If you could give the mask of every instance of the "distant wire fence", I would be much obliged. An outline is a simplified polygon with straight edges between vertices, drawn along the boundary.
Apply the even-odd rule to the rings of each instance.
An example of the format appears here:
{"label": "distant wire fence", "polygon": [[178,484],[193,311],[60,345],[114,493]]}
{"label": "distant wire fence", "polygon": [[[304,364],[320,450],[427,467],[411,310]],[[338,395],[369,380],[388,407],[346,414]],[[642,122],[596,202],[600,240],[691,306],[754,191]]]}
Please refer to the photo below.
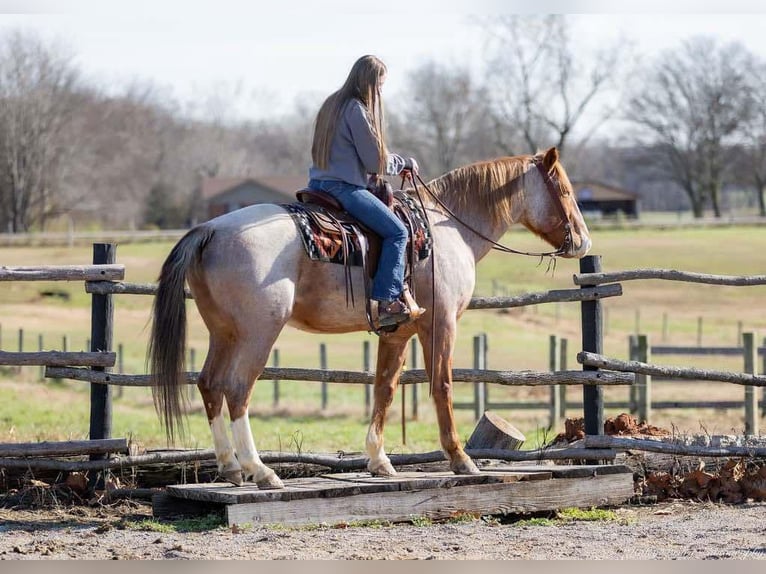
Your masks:
{"label": "distant wire fence", "polygon": [[[755,374],[757,352],[754,333],[743,333],[743,374],[678,368],[672,369],[648,363],[653,349],[643,335],[630,345],[630,359],[626,362],[603,356],[604,312],[601,299],[622,295],[621,280],[656,279],[743,286],[766,284],[766,276],[716,276],[657,269],[602,274],[600,256],[588,256],[580,261],[580,273],[574,276],[575,288],[511,296],[474,297],[468,309],[503,309],[548,303],[579,302],[581,306],[582,351],[576,356],[583,370],[567,370],[568,340],[551,335],[549,342],[549,372],[487,370],[488,335],[482,334],[473,337],[473,369],[453,369],[453,381],[474,383],[473,401],[456,403],[455,408],[473,409],[477,420],[486,409],[548,409],[551,426],[564,417],[567,409],[576,408],[583,410],[586,434],[601,434],[603,430],[603,409],[622,404],[648,420],[652,408],[684,408],[697,406],[702,403],[657,404],[651,401],[651,377],[661,375],[677,379],[706,379],[745,385],[744,401],[723,405],[727,408],[744,406],[746,433],[757,434],[758,424],[756,387],[766,387],[766,377]],[[151,376],[123,374],[113,349],[114,294],[155,295],[156,285],[124,283],[124,266],[115,263],[116,247],[110,244],[93,244],[93,266],[0,267],[0,281],[83,281],[92,298],[90,351],[75,353],[66,351],[67,341],[62,341],[63,351],[24,352],[20,346],[18,353],[0,352],[0,365],[37,365],[45,367],[44,377],[91,381],[91,407],[90,438],[108,439],[111,432],[111,387],[151,385]],[[328,407],[328,384],[362,384],[365,389],[365,410],[369,414],[371,386],[374,380],[368,341],[362,345],[362,372],[328,370],[326,345],[320,344],[320,369],[281,368],[278,348],[273,351],[273,367],[267,367],[260,378],[274,381],[273,402],[278,406],[280,398],[279,381],[300,380],[321,382],[321,408]],[[493,400],[492,384],[507,386],[546,386],[550,388],[549,400],[537,402],[508,402]],[[409,368],[402,372],[400,384],[411,385],[413,416],[417,417],[418,386],[428,380],[425,371],[419,368],[414,340]],[[603,386],[629,385],[631,394],[626,403],[604,403]],[[583,402],[567,402],[566,386],[582,386]],[[193,370],[186,375],[188,384],[196,383],[195,358],[193,350],[188,360]],[[111,372],[117,363],[119,373]]]}

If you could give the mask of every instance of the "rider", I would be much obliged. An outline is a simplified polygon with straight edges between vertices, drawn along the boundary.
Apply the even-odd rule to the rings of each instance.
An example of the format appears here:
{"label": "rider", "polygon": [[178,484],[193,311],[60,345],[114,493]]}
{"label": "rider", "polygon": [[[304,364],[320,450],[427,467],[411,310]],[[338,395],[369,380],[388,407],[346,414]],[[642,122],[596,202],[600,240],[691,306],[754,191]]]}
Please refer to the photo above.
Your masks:
{"label": "rider", "polygon": [[372,287],[371,297],[378,304],[378,322],[380,326],[389,326],[418,318],[424,311],[405,290],[404,282],[405,252],[408,235],[407,229],[388,207],[367,189],[368,177],[378,174],[397,175],[407,171],[417,175],[418,165],[414,158],[404,158],[387,150],[384,139],[381,89],[386,77],[386,65],[375,56],[366,55],[355,62],[343,86],[324,101],[315,120],[312,148],[312,165],[309,171],[309,187],[327,192],[337,200],[345,210],[382,238],[382,248]]}

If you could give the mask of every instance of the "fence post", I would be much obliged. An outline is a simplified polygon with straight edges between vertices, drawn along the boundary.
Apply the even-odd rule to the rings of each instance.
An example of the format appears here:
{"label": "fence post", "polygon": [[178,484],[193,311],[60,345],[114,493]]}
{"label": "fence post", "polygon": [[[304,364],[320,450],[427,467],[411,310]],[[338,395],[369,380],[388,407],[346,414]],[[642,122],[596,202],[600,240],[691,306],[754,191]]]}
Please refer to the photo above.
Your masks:
{"label": "fence post", "polygon": [[[363,354],[362,363],[363,361],[362,370],[365,372],[371,372],[370,341],[366,340],[363,343]],[[371,407],[371,385],[368,384],[364,385],[365,409],[365,418],[369,418]]]}
{"label": "fence post", "polygon": [[[649,421],[651,414],[651,406],[652,402],[651,393],[651,376],[644,374],[637,374],[635,378],[635,386],[637,386],[637,416],[639,421]],[[650,356],[651,352],[647,335],[638,335],[637,339],[636,356],[638,361],[647,363],[650,362]]]}
{"label": "fence post", "polygon": [[[549,420],[549,429],[555,429],[561,409],[559,390],[560,385],[552,385],[549,387],[550,397]],[[554,372],[559,371],[559,357],[558,337],[554,334],[549,335],[549,371]]]}
{"label": "fence post", "polygon": [[[483,369],[489,369],[488,360],[488,336],[486,332],[479,334],[483,341]],[[485,410],[491,408],[489,407],[490,399],[489,392],[490,384],[484,382],[480,384],[482,384],[483,388],[484,404]]]}
{"label": "fence post", "polygon": [[[420,384],[412,384],[412,416],[413,420],[417,420],[418,418],[419,388]],[[418,339],[415,337],[410,341],[411,369],[419,369],[418,360]]]}
{"label": "fence post", "polygon": [[[603,306],[601,301],[597,299],[590,301],[581,301],[581,308],[582,350],[603,355]],[[583,392],[584,428],[586,435],[603,435],[603,389],[598,385],[583,385]],[[579,260],[580,273],[596,273],[601,272],[601,256],[589,255]],[[598,367],[583,365],[583,371],[599,371]]]}
{"label": "fence post", "polygon": [[[630,414],[636,415],[638,411],[638,392],[637,385],[634,384],[629,386],[629,401],[630,405],[629,410]],[[634,361],[638,360],[637,350],[638,346],[638,335],[632,334],[628,336],[628,358],[630,361]]]}
{"label": "fence post", "polygon": [[668,322],[668,316],[667,312],[664,312],[662,316],[662,341],[665,342],[668,340],[669,327]]}
{"label": "fence post", "polygon": [[[567,362],[568,344],[567,338],[561,338],[559,344],[560,350],[559,369],[563,371],[567,370],[568,366]],[[560,410],[558,414],[559,420],[565,420],[566,416],[566,395],[567,385],[558,385],[559,399]]]}
{"label": "fence post", "polygon": [[[325,343],[320,343],[319,351],[320,353],[320,369],[325,370],[328,368],[327,359],[327,352]],[[328,398],[328,383],[324,381],[321,384],[321,409],[324,410],[327,408]]]}
{"label": "fence post", "polygon": [[19,328],[18,333],[18,350],[19,352],[23,352],[24,344],[24,332],[23,328]]}
{"label": "fence post", "polygon": [[[109,294],[105,295],[92,294],[90,352],[110,351],[112,347],[114,307],[113,302],[113,296]],[[90,440],[110,438],[112,422],[111,386],[107,384],[98,384],[90,383]],[[95,243],[93,247],[93,265],[116,263],[116,245],[105,243]],[[97,460],[105,457],[105,455],[91,455],[91,460]],[[95,371],[105,371],[105,367],[91,367]]]}
{"label": "fence post", "polygon": [[[476,370],[485,370],[484,359],[484,339],[479,335],[473,336],[473,368]],[[485,410],[484,386],[482,382],[474,383],[474,413],[475,421],[479,421]]]}
{"label": "fence post", "polygon": [[[280,399],[280,380],[273,380],[273,407],[276,408],[278,407]],[[273,368],[279,368],[279,349],[275,348],[272,353]]]}
{"label": "fence post", "polygon": [[[745,386],[744,397],[745,423],[745,435],[759,435],[758,406],[758,400],[755,386]],[[756,337],[753,332],[742,333],[744,357],[744,372],[750,374],[755,374],[755,369],[757,353]]]}

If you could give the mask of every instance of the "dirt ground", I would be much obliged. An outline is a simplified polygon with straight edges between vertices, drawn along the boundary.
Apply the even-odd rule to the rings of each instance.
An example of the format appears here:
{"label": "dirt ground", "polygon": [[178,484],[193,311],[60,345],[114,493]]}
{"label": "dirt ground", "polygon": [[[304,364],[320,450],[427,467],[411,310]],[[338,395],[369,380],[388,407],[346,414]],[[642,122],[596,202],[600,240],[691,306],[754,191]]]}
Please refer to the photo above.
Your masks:
{"label": "dirt ground", "polygon": [[55,510],[18,510],[0,509],[0,560],[55,559],[265,559],[292,560],[317,559],[487,559],[766,559],[766,502],[731,505],[682,501],[675,501],[642,506],[625,506],[615,509],[616,520],[553,522],[548,524],[480,518],[469,522],[422,525],[402,524],[379,526],[317,527],[313,528],[219,527],[203,532],[186,533],[139,530],[134,524],[151,517],[151,506],[133,502],[98,508],[77,507]]}

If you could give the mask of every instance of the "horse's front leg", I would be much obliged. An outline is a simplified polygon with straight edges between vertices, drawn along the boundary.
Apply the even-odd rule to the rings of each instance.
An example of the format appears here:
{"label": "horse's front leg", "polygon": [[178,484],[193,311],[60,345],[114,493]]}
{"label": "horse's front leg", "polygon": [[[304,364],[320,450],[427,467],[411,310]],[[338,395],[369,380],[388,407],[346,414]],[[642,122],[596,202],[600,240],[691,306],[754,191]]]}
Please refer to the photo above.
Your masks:
{"label": "horse's front leg", "polygon": [[[425,366],[431,382],[431,390],[435,405],[439,427],[441,445],[450,462],[450,468],[456,474],[479,474],[479,470],[472,460],[465,453],[459,439],[454,419],[453,405],[452,358],[454,348],[456,332],[456,323],[448,321],[437,321],[434,332],[432,332],[430,322],[423,322],[419,335],[424,351]],[[436,339],[433,349],[435,353],[432,362],[432,343],[431,338],[435,334]]]}
{"label": "horse's front leg", "polygon": [[408,338],[399,336],[383,336],[379,341],[376,374],[374,385],[374,402],[370,424],[366,439],[366,449],[369,456],[368,469],[373,475],[386,476],[394,476],[396,472],[384,450],[384,441],[383,434],[387,411],[392,403],[395,391],[399,381],[399,374],[405,358]]}

